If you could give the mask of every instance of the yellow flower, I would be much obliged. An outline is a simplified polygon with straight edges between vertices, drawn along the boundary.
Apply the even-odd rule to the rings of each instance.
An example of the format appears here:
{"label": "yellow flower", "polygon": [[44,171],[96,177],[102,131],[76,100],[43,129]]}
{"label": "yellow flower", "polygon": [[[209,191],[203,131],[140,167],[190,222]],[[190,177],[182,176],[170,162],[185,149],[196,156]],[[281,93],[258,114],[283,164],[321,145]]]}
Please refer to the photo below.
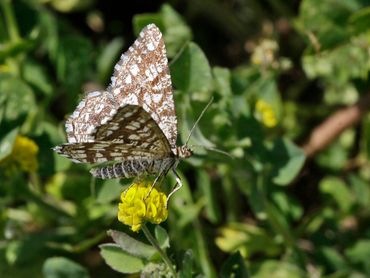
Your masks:
{"label": "yellow flower", "polygon": [[261,120],[263,124],[267,127],[271,128],[277,125],[277,119],[274,111],[271,105],[266,102],[267,101],[262,100],[258,100],[255,106],[257,114],[257,115]]}
{"label": "yellow flower", "polygon": [[5,173],[9,175],[19,170],[31,173],[36,171],[38,169],[38,165],[37,156],[39,149],[36,143],[32,140],[24,136],[18,135],[15,140],[12,151],[5,159],[0,162],[0,166],[5,169]]}
{"label": "yellow flower", "polygon": [[128,190],[127,190],[121,194],[121,203],[119,203],[118,220],[124,224],[131,226],[132,231],[139,231],[142,225],[147,221],[158,224],[166,220],[168,215],[168,211],[166,207],[167,198],[165,194],[159,191],[154,187],[148,196],[152,183],[149,181],[139,181],[131,185]]}

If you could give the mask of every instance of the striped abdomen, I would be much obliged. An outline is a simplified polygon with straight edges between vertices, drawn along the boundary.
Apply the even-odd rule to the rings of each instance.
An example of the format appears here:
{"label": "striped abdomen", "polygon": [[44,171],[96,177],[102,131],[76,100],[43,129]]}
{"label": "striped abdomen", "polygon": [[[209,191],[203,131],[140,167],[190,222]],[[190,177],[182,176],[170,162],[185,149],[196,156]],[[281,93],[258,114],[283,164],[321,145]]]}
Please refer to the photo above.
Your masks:
{"label": "striped abdomen", "polygon": [[171,157],[170,158],[158,159],[152,159],[130,160],[124,161],[116,164],[110,165],[100,168],[94,168],[90,170],[91,174],[96,177],[104,179],[121,178],[128,178],[145,175],[156,175],[162,172],[166,172],[172,167],[176,160],[175,158]]}

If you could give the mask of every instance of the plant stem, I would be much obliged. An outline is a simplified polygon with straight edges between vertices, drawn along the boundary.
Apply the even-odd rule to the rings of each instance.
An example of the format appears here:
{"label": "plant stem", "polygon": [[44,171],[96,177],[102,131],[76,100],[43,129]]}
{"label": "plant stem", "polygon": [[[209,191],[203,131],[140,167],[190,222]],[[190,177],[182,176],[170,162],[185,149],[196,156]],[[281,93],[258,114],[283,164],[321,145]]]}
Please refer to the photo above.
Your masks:
{"label": "plant stem", "polygon": [[173,269],[173,265],[170,260],[166,254],[161,248],[159,245],[158,241],[154,238],[145,224],[143,224],[142,227],[142,229],[145,235],[148,240],[157,250],[162,258],[164,262],[170,270],[173,276],[173,277],[177,278],[177,274],[174,268]]}
{"label": "plant stem", "polygon": [[87,239],[83,241],[76,245],[68,244],[64,243],[52,242],[47,243],[48,247],[58,249],[62,251],[74,253],[80,253],[84,252],[97,244],[106,237],[106,232],[104,231],[91,238]]}
{"label": "plant stem", "polygon": [[213,266],[210,260],[210,258],[205,240],[202,231],[202,226],[198,218],[196,218],[193,222],[195,236],[196,238],[196,242],[198,246],[199,262],[200,260],[201,267],[206,277],[214,278],[217,277]]}
{"label": "plant stem", "polygon": [[90,193],[93,198],[96,199],[96,180],[94,176],[93,176],[90,181]]}
{"label": "plant stem", "polygon": [[266,190],[266,186],[267,184],[265,178],[265,173],[261,173],[260,177],[258,179],[258,184],[260,192],[260,201],[267,216],[267,220],[273,229],[282,236],[289,250],[292,250],[295,254],[299,263],[303,268],[306,264],[304,255],[301,251],[295,244],[296,241],[291,231],[289,224],[283,216],[279,212],[273,204],[268,200]]}
{"label": "plant stem", "polygon": [[11,42],[17,42],[20,38],[18,30],[18,28],[14,14],[11,4],[11,0],[4,0],[0,1],[7,27],[9,36]]}
{"label": "plant stem", "polygon": [[53,205],[43,200],[41,195],[35,192],[28,187],[30,186],[25,185],[23,187],[22,185],[23,196],[28,200],[32,201],[37,205],[42,208],[46,210],[46,211],[54,216],[61,217],[69,218],[71,217],[68,213]]}
{"label": "plant stem", "polygon": [[226,213],[227,221],[230,222],[236,221],[238,217],[238,201],[237,203],[238,198],[236,198],[237,191],[235,189],[235,185],[233,184],[231,179],[229,175],[225,175],[225,179],[223,181],[223,187],[226,201],[225,204],[227,206]]}

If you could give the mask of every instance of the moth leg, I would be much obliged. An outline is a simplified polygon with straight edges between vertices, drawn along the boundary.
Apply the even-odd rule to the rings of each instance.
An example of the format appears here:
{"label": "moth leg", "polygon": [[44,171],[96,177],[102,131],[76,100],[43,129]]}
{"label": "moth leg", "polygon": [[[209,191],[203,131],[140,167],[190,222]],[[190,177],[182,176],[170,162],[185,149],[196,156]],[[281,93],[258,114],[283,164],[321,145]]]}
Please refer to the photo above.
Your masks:
{"label": "moth leg", "polygon": [[137,177],[133,180],[133,181],[124,191],[124,195],[126,195],[126,192],[136,183],[141,183],[139,182],[143,181],[144,177],[143,176],[139,176]]}
{"label": "moth leg", "polygon": [[124,190],[123,194],[124,193],[125,196],[127,192],[131,187],[132,187],[134,183],[132,183]]}
{"label": "moth leg", "polygon": [[172,167],[176,167],[177,165],[175,161],[171,166],[167,168],[166,166],[159,174],[154,181],[146,197],[144,198],[147,198],[150,194],[154,187],[158,181],[159,180],[160,185],[164,180],[168,172]]}
{"label": "moth leg", "polygon": [[153,182],[150,189],[145,198],[145,199],[148,198],[152,191],[158,181],[159,180],[163,178],[164,178],[165,174],[165,172],[163,171],[158,175],[157,176]]}
{"label": "moth leg", "polygon": [[168,207],[168,203],[171,196],[182,187],[183,184],[182,183],[181,179],[177,173],[175,169],[172,169],[173,172],[175,176],[176,182],[176,183],[173,189],[169,194],[167,198],[166,207],[166,208]]}

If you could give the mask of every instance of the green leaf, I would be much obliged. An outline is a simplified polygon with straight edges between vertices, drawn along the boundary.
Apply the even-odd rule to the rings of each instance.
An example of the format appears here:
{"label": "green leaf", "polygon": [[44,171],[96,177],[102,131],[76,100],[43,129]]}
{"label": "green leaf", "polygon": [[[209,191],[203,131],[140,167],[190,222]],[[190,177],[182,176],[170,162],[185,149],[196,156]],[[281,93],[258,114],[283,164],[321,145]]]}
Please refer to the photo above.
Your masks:
{"label": "green leaf", "polygon": [[328,271],[333,272],[333,271],[344,270],[348,268],[348,263],[347,263],[345,258],[335,249],[330,247],[323,247],[318,250],[319,257],[324,261],[324,262],[328,267]]}
{"label": "green leaf", "polygon": [[182,278],[192,278],[193,276],[193,270],[194,258],[192,250],[188,249],[190,250],[186,250],[183,256],[182,261],[181,268],[179,273],[179,277]]}
{"label": "green leaf", "polygon": [[0,145],[0,161],[9,155],[12,151],[15,140],[18,133],[18,129],[15,129],[4,136],[6,137],[1,138]]}
{"label": "green leaf", "polygon": [[230,98],[232,96],[231,81],[231,73],[229,69],[225,68],[218,67],[214,67],[213,70],[213,74],[214,78],[215,88],[219,94],[226,98]]}
{"label": "green leaf", "polygon": [[364,116],[362,122],[362,131],[363,135],[361,137],[361,150],[364,156],[368,159],[370,159],[370,114],[369,116],[368,114]]}
{"label": "green leaf", "polygon": [[112,69],[116,62],[119,58],[120,53],[121,53],[124,42],[122,38],[115,38],[106,45],[97,60],[97,66],[99,77],[100,83],[105,84],[112,73]]}
{"label": "green leaf", "polygon": [[160,247],[163,249],[169,248],[170,246],[170,242],[169,237],[166,230],[162,227],[160,225],[156,225],[155,228],[155,236],[158,242]]}
{"label": "green leaf", "polygon": [[[306,55],[303,58],[303,67],[308,77],[313,79],[319,77],[325,78],[333,83],[336,82],[342,86],[352,78],[357,78],[366,79],[370,65],[366,62],[369,58],[369,53],[362,46],[362,42],[368,40],[368,35],[364,35],[355,38],[349,43],[336,48],[331,51],[322,52],[318,54]],[[345,66],[350,64],[354,65],[350,67]]]}
{"label": "green leaf", "polygon": [[292,234],[292,230],[286,217],[278,210],[274,204],[270,202],[266,202],[265,205],[265,209],[269,223],[270,223],[274,230],[276,232],[283,236],[286,242],[286,244],[293,245],[294,243],[294,235]]}
{"label": "green leaf", "polygon": [[295,198],[285,193],[281,192],[273,192],[272,196],[271,196],[273,200],[275,203],[285,216],[288,219],[292,221],[300,219],[303,213],[303,209]]}
{"label": "green leaf", "polygon": [[80,265],[66,258],[62,257],[54,257],[46,260],[43,266],[43,271],[42,269],[43,275],[47,278],[66,278],[64,277],[73,278],[86,278],[90,277],[86,269]]}
{"label": "green leaf", "polygon": [[316,160],[319,165],[325,169],[329,169],[333,171],[339,171],[344,168],[348,160],[350,154],[349,150],[345,149],[337,140],[337,142],[333,142],[329,147],[322,152],[318,154]]}
{"label": "green leaf", "polygon": [[173,82],[175,87],[183,92],[190,93],[193,99],[196,99],[206,101],[209,99],[209,92],[211,88],[212,82],[211,68],[205,55],[198,45],[192,42],[190,42],[181,53],[179,57],[175,60],[171,66],[171,73]]}
{"label": "green leaf", "polygon": [[179,14],[168,4],[164,4],[158,13],[144,14],[135,15],[133,19],[134,32],[137,36],[141,30],[147,25],[152,23],[156,24],[163,34],[167,52],[167,56],[171,58],[175,56],[186,43],[191,40],[192,34],[190,29],[185,23]]}
{"label": "green leaf", "polygon": [[367,209],[370,205],[370,189],[367,181],[363,179],[356,175],[350,175],[349,177],[349,181],[353,189],[355,198],[356,198],[356,202],[361,206]]}
{"label": "green leaf", "polygon": [[94,1],[92,0],[74,0],[64,1],[52,0],[50,4],[54,7],[53,8],[60,12],[68,13],[69,12],[80,11],[86,9],[92,5]]}
{"label": "green leaf", "polygon": [[354,246],[346,251],[346,255],[351,262],[361,265],[362,268],[364,272],[368,275],[370,275],[370,260],[369,262],[370,254],[370,240],[368,239],[359,239],[354,245]]}
{"label": "green leaf", "polygon": [[[314,34],[323,49],[334,47],[341,43],[346,42],[350,35],[350,26],[348,22],[350,15],[361,7],[360,1],[352,0],[353,1],[343,0],[327,1],[307,0],[303,0],[300,6],[300,14],[297,22],[296,23],[302,33],[308,34],[309,33]],[[332,8],[334,4],[336,8]]]}
{"label": "green leaf", "polygon": [[34,40],[30,39],[21,39],[19,40],[11,43],[3,44],[1,49],[0,50],[0,61],[10,57],[15,57],[20,54],[28,52],[34,48],[36,44]]}
{"label": "green leaf", "polygon": [[353,200],[352,193],[347,186],[345,182],[341,179],[333,176],[334,177],[326,177],[322,179],[319,186],[322,193],[331,197],[336,203],[339,208],[344,212],[349,212],[350,209],[353,203]]}
{"label": "green leaf", "polygon": [[75,96],[79,93],[82,83],[86,81],[89,74],[93,68],[93,47],[91,42],[87,39],[81,36],[73,35],[66,35],[60,38],[56,60],[55,60],[57,72],[57,78],[61,81],[68,91],[70,99],[68,103],[74,105]]}
{"label": "green leaf", "polygon": [[248,273],[248,270],[243,258],[240,253],[241,252],[236,252],[233,254],[228,258],[227,259],[223,265],[221,270],[220,277],[224,278],[235,277],[247,278],[250,277]]}
{"label": "green leaf", "polygon": [[71,161],[62,157],[50,149],[55,146],[58,141],[58,144],[63,137],[64,139],[64,133],[62,138],[56,126],[48,122],[35,122],[36,126],[33,130],[34,131],[40,130],[40,132],[35,136],[33,138],[39,147],[38,159],[39,163],[39,168],[38,172],[43,176],[48,176],[53,174],[57,171],[64,170],[71,165]]}
{"label": "green leaf", "polygon": [[275,184],[280,185],[286,185],[290,183],[298,174],[303,166],[305,161],[305,157],[304,152],[289,140],[285,138],[281,139],[274,140],[273,148],[270,155],[270,160],[273,165],[272,175],[272,179]]}
{"label": "green leaf", "polygon": [[142,259],[131,255],[122,250],[120,246],[115,244],[104,244],[99,246],[101,250],[101,254],[106,263],[112,268],[116,271],[127,274],[140,272],[145,266],[146,262]]}
{"label": "green leaf", "polygon": [[226,124],[230,126],[230,112],[234,117],[238,117],[242,115],[249,115],[250,113],[248,104],[245,100],[245,98],[239,95],[234,95],[231,87],[232,75],[231,71],[227,68],[215,67],[212,69],[213,77],[213,83],[215,91],[222,97],[212,106],[217,105],[217,112],[213,117],[215,124],[225,126]]}
{"label": "green leaf", "polygon": [[191,40],[192,36],[191,30],[185,23],[180,14],[175,11],[170,5],[164,4],[161,8],[160,12],[165,29],[164,38],[168,55],[168,57],[174,57],[181,49],[185,44]]}
{"label": "green leaf", "polygon": [[249,203],[251,206],[252,211],[253,211],[257,218],[261,220],[265,220],[267,216],[264,203],[265,194],[264,189],[264,185],[260,185],[258,181],[253,183],[249,184],[246,185],[250,185],[250,193],[246,196],[248,196]]}
{"label": "green leaf", "polygon": [[[195,123],[200,115],[202,111],[207,104],[202,102],[194,101],[190,101],[186,96],[186,102],[184,101],[181,106],[182,110],[181,115],[178,119],[180,131],[181,138],[182,142],[186,141],[190,131],[193,127]],[[211,110],[212,106],[208,110],[204,115],[193,131],[192,135],[188,144],[193,145],[209,147],[214,147],[214,144],[209,139],[215,139],[213,135],[214,131],[210,122],[212,122],[214,111]],[[200,154],[205,153],[200,147],[197,151]],[[197,158],[193,157],[189,160],[192,162]],[[203,132],[204,132],[208,135],[206,137]]]}
{"label": "green leaf", "polygon": [[[172,203],[173,204],[177,204],[172,206],[172,211],[173,213],[168,216],[173,224],[172,229],[180,231],[195,220],[199,215],[203,207],[203,203],[201,202],[194,203],[193,201],[189,184],[185,176],[178,172],[183,184],[182,188],[171,197],[169,204],[170,207]],[[176,180],[171,174],[170,177],[170,184],[175,184]]]}
{"label": "green leaf", "polygon": [[305,278],[307,277],[305,273],[297,266],[288,262],[281,261],[265,260],[259,267],[257,271],[253,274],[253,278],[266,278],[277,277],[298,278]]}
{"label": "green leaf", "polygon": [[[184,209],[181,211],[177,222],[178,228],[183,228],[185,227],[194,221],[199,215],[204,205],[202,201],[201,203],[200,201],[196,203],[195,204],[187,205],[181,209]],[[177,210],[180,210],[180,208],[177,208]]]}
{"label": "green leaf", "polygon": [[119,199],[120,195],[123,190],[124,187],[115,179],[111,180],[103,180],[102,185],[99,190],[97,196],[97,202],[104,204],[109,203],[114,200],[115,200]]}
{"label": "green leaf", "polygon": [[206,200],[205,207],[207,218],[210,222],[214,224],[220,221],[220,210],[216,197],[216,193],[212,184],[211,183],[209,176],[204,170],[199,170],[198,172],[197,179],[197,183],[200,187]]}
{"label": "green leaf", "polygon": [[35,100],[32,89],[24,82],[20,79],[6,74],[0,74],[0,87],[1,97],[0,97],[2,105],[0,107],[0,114],[3,118],[2,119],[2,125],[6,124],[6,128],[9,126],[18,126],[22,124],[28,115],[36,109],[36,105]]}
{"label": "green leaf", "polygon": [[349,21],[350,24],[354,30],[352,31],[355,35],[356,34],[363,32],[367,32],[369,28],[368,22],[370,14],[370,7],[365,7],[351,14]]}
{"label": "green leaf", "polygon": [[240,251],[245,257],[249,257],[260,254],[265,254],[268,256],[273,256],[280,252],[280,248],[278,244],[274,240],[264,229],[249,224],[239,223],[232,223],[227,226],[222,228],[219,230],[220,235],[216,239],[216,244],[222,251],[230,253]]}
{"label": "green leaf", "polygon": [[30,61],[25,62],[22,69],[23,71],[23,76],[24,78],[28,83],[36,88],[42,93],[47,96],[50,96],[53,92],[53,88],[50,81],[49,77],[46,72],[45,68],[35,62],[30,60]]}
{"label": "green leaf", "polygon": [[142,29],[146,26],[150,24],[155,24],[163,33],[165,28],[163,23],[162,16],[158,13],[147,13],[145,14],[136,14],[133,18],[133,23],[134,33],[137,37],[138,36]]}
{"label": "green leaf", "polygon": [[[86,201],[85,199],[91,196],[91,189],[90,185],[91,177],[84,167],[79,165],[71,164],[73,165],[67,176],[62,188],[62,194],[63,198],[71,200],[75,202],[80,203]],[[78,212],[81,213],[81,211]]]}
{"label": "green leaf", "polygon": [[157,252],[155,248],[149,245],[143,243],[131,237],[124,233],[114,230],[109,230],[107,233],[122,250],[131,255],[137,257],[149,260]]}
{"label": "green leaf", "polygon": [[6,255],[7,262],[12,265],[19,265],[32,262],[38,259],[44,254],[46,247],[45,245],[47,241],[51,239],[51,235],[47,235],[44,233],[37,234],[33,234],[27,235],[21,239],[11,241],[7,244]]}
{"label": "green leaf", "polygon": [[5,278],[15,278],[13,277],[22,278],[26,278],[30,277],[37,278],[41,278],[46,277],[41,274],[42,272],[42,266],[44,262],[44,258],[41,258],[36,261],[28,262],[27,262],[20,267],[15,267],[6,263],[6,262],[0,259],[0,277]]}
{"label": "green leaf", "polygon": [[40,36],[42,39],[42,46],[46,48],[48,52],[48,54],[51,60],[55,61],[56,58],[58,54],[59,40],[58,19],[50,12],[46,9],[44,9],[42,13],[38,13],[39,20]]}

